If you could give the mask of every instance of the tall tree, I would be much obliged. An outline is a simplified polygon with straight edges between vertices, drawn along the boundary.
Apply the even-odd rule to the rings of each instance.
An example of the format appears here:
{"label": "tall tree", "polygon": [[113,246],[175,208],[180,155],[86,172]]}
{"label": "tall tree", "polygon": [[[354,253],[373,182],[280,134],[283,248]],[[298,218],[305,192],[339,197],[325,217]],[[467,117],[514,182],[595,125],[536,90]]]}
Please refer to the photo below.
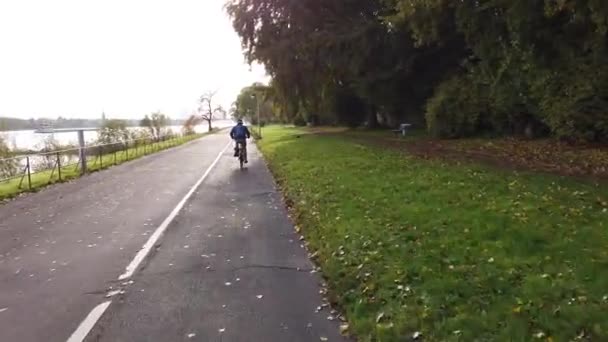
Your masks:
{"label": "tall tree", "polygon": [[198,110],[199,114],[203,120],[207,122],[208,126],[208,129],[211,133],[212,129],[212,122],[217,115],[223,115],[224,110],[221,105],[217,106],[215,105],[214,98],[216,95],[217,91],[209,91],[201,95],[199,99],[199,106]]}

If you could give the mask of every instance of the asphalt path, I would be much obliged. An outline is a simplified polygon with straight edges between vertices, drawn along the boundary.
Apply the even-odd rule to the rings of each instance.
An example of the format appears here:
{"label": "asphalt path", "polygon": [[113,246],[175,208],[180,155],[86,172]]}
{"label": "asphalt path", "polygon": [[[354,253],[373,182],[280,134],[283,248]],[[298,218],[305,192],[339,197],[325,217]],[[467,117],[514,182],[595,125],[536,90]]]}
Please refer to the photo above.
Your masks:
{"label": "asphalt path", "polygon": [[214,134],[180,147],[158,153],[14,200],[0,207],[0,341],[79,341],[85,336],[92,341],[340,341],[339,316],[323,303],[321,282],[287,216],[271,177],[254,145],[249,146],[250,164],[242,171],[232,156],[226,134]]}

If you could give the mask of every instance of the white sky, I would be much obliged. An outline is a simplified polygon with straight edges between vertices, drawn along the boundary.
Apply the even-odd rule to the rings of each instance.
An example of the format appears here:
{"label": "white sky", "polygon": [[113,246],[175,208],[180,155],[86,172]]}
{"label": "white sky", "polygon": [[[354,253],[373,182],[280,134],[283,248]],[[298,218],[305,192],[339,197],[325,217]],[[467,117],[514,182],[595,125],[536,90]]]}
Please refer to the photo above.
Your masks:
{"label": "white sky", "polygon": [[241,88],[257,81],[267,81],[263,67],[254,66],[252,71],[244,62],[239,39],[223,9],[223,0],[0,0],[0,116],[22,117],[68,117],[99,118],[103,109],[108,117],[139,118],[150,112],[159,110],[175,118],[186,116],[196,107],[197,98],[206,91],[219,89],[218,102],[228,109]]}

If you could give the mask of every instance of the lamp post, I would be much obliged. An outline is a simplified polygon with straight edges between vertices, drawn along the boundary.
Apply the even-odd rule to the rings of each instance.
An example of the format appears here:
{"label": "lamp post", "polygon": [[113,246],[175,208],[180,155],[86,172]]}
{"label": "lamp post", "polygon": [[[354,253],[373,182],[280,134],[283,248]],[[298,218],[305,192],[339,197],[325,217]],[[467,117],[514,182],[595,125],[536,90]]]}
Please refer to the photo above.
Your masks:
{"label": "lamp post", "polygon": [[251,97],[256,99],[257,115],[258,130],[258,134],[260,139],[262,138],[262,134],[260,116],[260,106],[259,99],[257,94],[252,94]]}

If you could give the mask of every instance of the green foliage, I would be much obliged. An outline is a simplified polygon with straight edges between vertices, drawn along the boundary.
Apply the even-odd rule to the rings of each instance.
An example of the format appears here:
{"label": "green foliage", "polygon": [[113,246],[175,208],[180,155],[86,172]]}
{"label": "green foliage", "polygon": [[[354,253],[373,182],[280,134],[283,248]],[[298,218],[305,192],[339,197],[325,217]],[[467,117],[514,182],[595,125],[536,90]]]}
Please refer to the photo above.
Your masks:
{"label": "green foliage", "polygon": [[0,179],[10,177],[16,174],[18,167],[18,161],[14,159],[8,159],[13,156],[8,145],[6,143],[3,135],[0,133]]}
{"label": "green foliage", "polygon": [[476,84],[468,77],[456,77],[445,82],[439,86],[435,95],[431,98],[427,104],[426,118],[429,129],[436,136],[452,138],[457,138],[471,135],[478,131],[484,116],[488,114],[488,108],[487,104],[483,102],[484,96],[482,87]]}
{"label": "green foliage", "polygon": [[99,132],[98,141],[101,144],[109,144],[122,143],[129,140],[130,137],[125,120],[111,119],[105,121],[103,126]]}
{"label": "green foliage", "polygon": [[[476,135],[485,133],[536,136],[547,134],[571,140],[605,141],[607,99],[603,82],[608,54],[608,4],[602,0],[523,0],[501,1],[395,0],[354,0],[346,2],[337,0],[257,0],[233,0],[226,6],[249,60],[263,63],[272,77],[271,87],[284,117],[293,120],[300,116],[309,123],[373,124],[377,121],[393,126],[403,121],[421,123],[426,108],[427,125],[433,133],[450,136]],[[474,88],[459,90],[456,79],[462,82],[461,86]],[[349,101],[364,110],[352,110]]]}
{"label": "green foliage", "polygon": [[264,85],[260,83],[255,83],[250,86],[243,88],[237,97],[232,110],[232,116],[234,120],[243,119],[255,125],[258,125],[258,108],[261,124],[285,122],[288,120],[281,115],[284,113],[282,105],[273,87]]}
{"label": "green foliage", "polygon": [[[417,89],[409,77],[414,62],[423,63],[427,66],[433,65],[427,54],[438,55],[441,49],[419,51],[426,54],[425,58],[416,59],[419,55],[415,53],[408,55],[414,49],[413,41],[403,34],[403,28],[397,26],[389,27],[383,20],[382,15],[390,10],[380,1],[350,1],[346,3],[337,0],[317,1],[311,0],[297,1],[279,1],[265,0],[253,2],[243,0],[230,2],[227,7],[235,28],[240,35],[249,60],[263,63],[272,77],[272,85],[276,98],[291,121],[302,114],[304,120],[313,124],[343,122],[350,124],[361,123],[368,117],[378,114],[398,118],[404,114],[399,107],[404,97],[411,97],[418,106],[422,103],[413,89]],[[360,107],[371,113],[362,116],[357,112],[352,118],[342,114],[336,115],[336,109],[342,108],[346,97],[365,104]],[[442,54],[443,61],[453,61],[450,54]],[[405,93],[397,88],[405,87],[411,88]],[[434,63],[435,69],[443,70],[438,64]],[[451,47],[450,51],[459,51]],[[426,69],[420,66],[416,70]]]}
{"label": "green foliage", "polygon": [[540,113],[547,124],[558,137],[581,141],[608,141],[608,65],[590,65],[581,60],[578,64],[572,66],[558,74],[550,75],[544,78],[539,78],[534,87],[534,92],[539,98]]}
{"label": "green foliage", "polygon": [[141,121],[140,126],[148,129],[152,137],[156,139],[160,139],[164,135],[167,133],[166,128],[170,123],[171,121],[169,117],[159,112],[154,112],[150,116],[146,115]]}
{"label": "green foliage", "polygon": [[257,117],[257,97],[264,97],[258,89],[262,86],[259,84],[252,84],[254,85],[243,88],[237,97],[235,104],[235,108],[233,112],[233,118],[238,120],[239,119],[244,119],[252,123]]}

